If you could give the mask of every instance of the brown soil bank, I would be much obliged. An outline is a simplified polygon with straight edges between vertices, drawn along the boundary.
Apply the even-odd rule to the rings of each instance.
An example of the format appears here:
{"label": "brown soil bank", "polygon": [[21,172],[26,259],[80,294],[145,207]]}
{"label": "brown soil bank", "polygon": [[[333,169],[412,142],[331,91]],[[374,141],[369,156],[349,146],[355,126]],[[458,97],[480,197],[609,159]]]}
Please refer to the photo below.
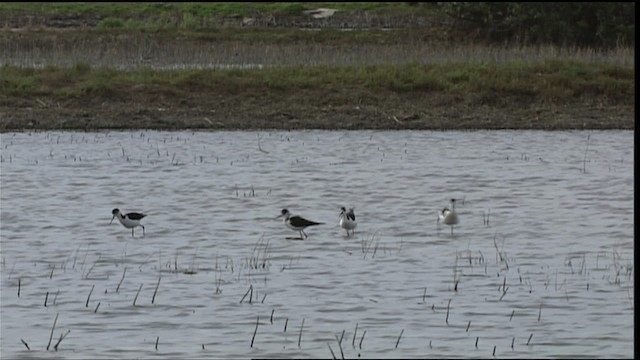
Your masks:
{"label": "brown soil bank", "polygon": [[297,129],[388,129],[445,130],[512,129],[562,130],[571,129],[634,129],[634,106],[598,104],[598,99],[557,105],[553,104],[527,103],[521,99],[476,99],[434,94],[400,94],[376,92],[356,97],[346,91],[342,94],[326,94],[320,88],[300,91],[260,95],[250,92],[246,95],[211,95],[195,92],[179,99],[146,93],[115,101],[102,98],[86,98],[59,102],[45,98],[13,100],[11,105],[5,102],[0,106],[0,131],[43,130],[117,130],[154,129],[171,130],[194,129],[210,130]]}

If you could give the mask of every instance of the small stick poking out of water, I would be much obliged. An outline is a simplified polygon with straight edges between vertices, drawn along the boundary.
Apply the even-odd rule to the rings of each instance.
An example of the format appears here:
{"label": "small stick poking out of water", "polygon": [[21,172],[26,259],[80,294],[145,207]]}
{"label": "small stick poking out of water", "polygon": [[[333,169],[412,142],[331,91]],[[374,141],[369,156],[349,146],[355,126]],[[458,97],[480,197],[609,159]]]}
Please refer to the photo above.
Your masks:
{"label": "small stick poking out of water", "polygon": [[154,301],[157,293],[161,278],[161,277],[160,275],[155,289],[155,290],[153,294],[151,303],[154,304]]}
{"label": "small stick poking out of water", "polygon": [[403,334],[404,330],[403,328],[397,340],[395,347],[397,349],[398,346],[401,338]]}
{"label": "small stick poking out of water", "polygon": [[251,290],[252,292],[252,285],[250,285],[250,287],[244,295],[240,301],[241,304],[243,301],[249,293]]}
{"label": "small stick poking out of water", "polygon": [[328,348],[329,347],[332,357],[333,360],[337,360],[337,359],[332,349],[328,343],[327,344]]}
{"label": "small stick poking out of water", "polygon": [[470,327],[471,321],[470,322],[469,320],[468,325],[466,329],[466,332],[468,332]]}
{"label": "small stick poking out of water", "polygon": [[30,350],[30,348],[28,344],[22,339],[20,339],[23,344],[25,345],[28,350]]}
{"label": "small stick poking out of water", "polygon": [[286,332],[288,322],[288,318],[287,317],[285,323],[284,327],[284,331],[282,332]]}
{"label": "small stick poking out of water", "polygon": [[479,337],[476,337],[475,347],[477,348],[478,347],[478,343]]}
{"label": "small stick poking out of water", "polygon": [[61,342],[70,332],[70,330],[66,330],[68,331],[64,334],[61,333],[59,340],[57,342],[54,347],[55,351],[59,350],[58,349],[58,347]]}
{"label": "small stick poking out of water", "polygon": [[304,320],[306,319],[303,318],[300,330],[298,342],[298,346],[300,349],[301,337],[302,333],[304,324]]}
{"label": "small stick poking out of water", "polygon": [[589,146],[590,138],[590,134],[588,134],[587,138],[587,142],[584,154],[583,163],[583,173],[586,173],[586,169],[587,155]]}
{"label": "small stick poking out of water", "polygon": [[18,282],[18,287],[17,294],[18,298],[20,297],[21,283],[21,279],[19,279]]}
{"label": "small stick poking out of water", "polygon": [[251,346],[249,347],[253,347],[254,342],[258,327],[259,321],[259,316],[257,316],[256,325],[256,327],[255,327],[251,342]]}
{"label": "small stick poking out of water", "polygon": [[540,322],[541,316],[542,302],[540,305],[538,318],[538,322]]}
{"label": "small stick poking out of water", "polygon": [[359,344],[359,348],[361,351],[362,347],[362,343],[364,338],[366,334],[366,330],[364,330],[364,331]]}
{"label": "small stick poking out of water", "polygon": [[93,284],[92,288],[89,293],[86,301],[85,307],[88,307],[88,302],[89,304],[90,297],[95,287],[95,284]]}
{"label": "small stick poking out of water", "polygon": [[353,348],[355,348],[355,341],[358,328],[358,324],[357,322],[355,329],[353,337],[352,344]]}
{"label": "small stick poking out of water", "polygon": [[156,340],[155,347],[156,352],[158,349],[159,336],[158,335]]}
{"label": "small stick poking out of water", "polygon": [[342,348],[340,339],[335,334],[336,339],[338,342],[341,354],[341,358],[344,359],[344,354]]}
{"label": "small stick poking out of water", "polygon": [[530,342],[531,338],[532,340],[533,333],[531,333],[529,338],[528,339],[527,343],[525,344],[528,346]]}
{"label": "small stick poking out of water", "polygon": [[51,331],[49,340],[48,344],[46,348],[47,352],[49,350],[53,334],[57,320],[59,313],[57,313],[55,318],[54,321]]}
{"label": "small stick poking out of water", "polygon": [[126,274],[126,268],[125,266],[122,277],[116,289],[116,293],[119,293],[119,289],[123,281]]}
{"label": "small stick poking out of water", "polygon": [[133,306],[137,305],[136,304],[137,299],[143,285],[144,284],[141,284],[137,292],[133,302]]}
{"label": "small stick poking out of water", "polygon": [[447,309],[446,319],[445,319],[447,326],[448,324],[448,320],[449,314],[450,304],[452,299],[449,299]]}

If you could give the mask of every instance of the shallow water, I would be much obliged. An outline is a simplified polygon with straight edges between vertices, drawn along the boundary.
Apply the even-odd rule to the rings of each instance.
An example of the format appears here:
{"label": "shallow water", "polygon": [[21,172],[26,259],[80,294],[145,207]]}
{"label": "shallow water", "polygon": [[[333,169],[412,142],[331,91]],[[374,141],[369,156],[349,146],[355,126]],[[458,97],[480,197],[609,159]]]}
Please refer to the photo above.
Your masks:
{"label": "shallow water", "polygon": [[[332,357],[394,358],[471,357],[633,357],[634,276],[633,131],[550,132],[508,131],[474,132],[374,131],[214,132],[93,132],[1,133],[1,358],[168,358]],[[325,224],[307,229],[306,241],[288,239],[299,235],[274,218],[284,209]],[[134,235],[111,218],[112,208],[149,214]],[[437,227],[437,213],[455,196],[461,222],[452,235],[448,226]],[[338,225],[339,206],[354,207],[360,223],[350,239]]]}

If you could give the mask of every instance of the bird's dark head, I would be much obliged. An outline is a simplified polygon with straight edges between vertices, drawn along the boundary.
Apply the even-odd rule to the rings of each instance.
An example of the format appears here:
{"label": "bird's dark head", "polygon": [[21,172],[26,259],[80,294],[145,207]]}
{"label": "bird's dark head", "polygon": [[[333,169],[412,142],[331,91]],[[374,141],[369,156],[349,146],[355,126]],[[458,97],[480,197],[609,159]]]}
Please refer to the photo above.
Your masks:
{"label": "bird's dark head", "polygon": [[120,212],[119,209],[116,208],[112,210],[112,216],[113,214],[110,224],[111,224],[115,218]]}
{"label": "bird's dark head", "polygon": [[289,214],[289,213],[288,209],[284,208],[281,210],[281,214],[275,218],[280,218],[284,216],[286,218],[288,218]]}

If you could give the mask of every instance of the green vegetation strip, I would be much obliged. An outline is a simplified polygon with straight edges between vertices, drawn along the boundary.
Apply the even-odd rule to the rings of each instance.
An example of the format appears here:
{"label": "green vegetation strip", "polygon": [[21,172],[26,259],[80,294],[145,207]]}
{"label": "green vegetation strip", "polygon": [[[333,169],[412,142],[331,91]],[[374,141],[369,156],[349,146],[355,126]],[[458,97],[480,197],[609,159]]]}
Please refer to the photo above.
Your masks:
{"label": "green vegetation strip", "polygon": [[257,15],[262,16],[303,16],[305,11],[321,8],[328,8],[340,11],[365,11],[376,13],[401,12],[415,14],[435,11],[435,6],[412,6],[405,2],[353,2],[331,3],[295,2],[223,2],[201,3],[196,2],[174,3],[97,3],[85,2],[45,3],[0,3],[0,12],[27,12],[47,14],[80,14],[97,16],[103,19],[97,25],[97,29],[110,29],[117,28],[147,30],[154,31],[168,29],[198,30],[216,28],[220,26],[215,17],[252,17]]}
{"label": "green vegetation strip", "polygon": [[78,64],[70,68],[47,67],[39,69],[4,66],[0,68],[0,95],[16,97],[47,96],[59,98],[125,94],[131,92],[162,91],[169,93],[202,91],[233,93],[253,92],[264,90],[281,90],[292,91],[309,88],[336,89],[359,89],[371,91],[412,92],[435,92],[464,95],[470,93],[485,93],[559,100],[569,100],[584,97],[603,96],[613,103],[632,104],[635,91],[634,82],[636,70],[613,65],[598,65],[561,61],[548,61],[538,64],[515,62],[497,65],[459,64],[428,65],[414,64],[401,65],[331,66],[271,67],[262,69],[156,70],[149,68],[127,71],[122,71],[111,68],[93,68],[86,64]]}
{"label": "green vegetation strip", "polygon": [[419,7],[413,6],[405,2],[304,2],[213,2],[207,3],[197,2],[171,3],[165,2],[135,3],[114,3],[71,2],[57,3],[35,2],[31,3],[7,2],[0,5],[0,10],[21,10],[52,13],[91,13],[104,15],[123,16],[134,14],[160,15],[178,12],[189,13],[195,16],[222,15],[235,16],[233,15],[247,16],[255,12],[267,13],[296,14],[306,10],[311,10],[321,8],[329,8],[344,11],[355,10],[370,11],[409,10],[419,10]]}

